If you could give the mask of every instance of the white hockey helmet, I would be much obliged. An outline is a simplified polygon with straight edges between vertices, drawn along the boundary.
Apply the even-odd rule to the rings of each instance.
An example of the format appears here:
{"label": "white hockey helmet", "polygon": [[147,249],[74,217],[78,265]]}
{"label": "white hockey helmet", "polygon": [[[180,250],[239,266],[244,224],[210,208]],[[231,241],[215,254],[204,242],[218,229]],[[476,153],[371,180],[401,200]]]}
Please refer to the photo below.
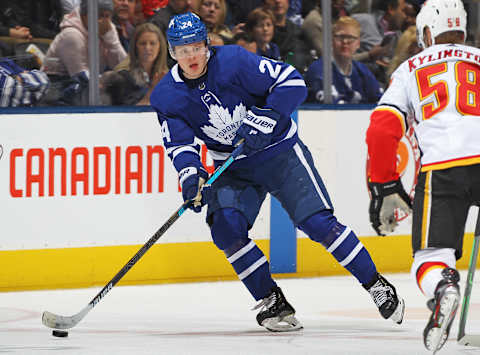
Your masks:
{"label": "white hockey helmet", "polygon": [[464,34],[464,38],[466,38],[467,15],[461,0],[426,0],[416,18],[417,36],[418,43],[421,47],[426,48],[423,36],[425,27],[429,27],[432,37],[432,44],[435,44],[435,37],[445,32],[454,31],[462,31]]}

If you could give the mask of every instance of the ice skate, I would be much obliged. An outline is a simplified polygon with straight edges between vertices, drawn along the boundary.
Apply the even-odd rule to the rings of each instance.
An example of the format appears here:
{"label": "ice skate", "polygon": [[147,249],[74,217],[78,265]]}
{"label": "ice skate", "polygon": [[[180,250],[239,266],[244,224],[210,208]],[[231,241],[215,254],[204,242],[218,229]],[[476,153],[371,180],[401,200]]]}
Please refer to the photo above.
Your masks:
{"label": "ice skate", "polygon": [[393,285],[389,283],[386,279],[379,274],[377,274],[377,279],[373,281],[370,285],[364,285],[364,287],[370,294],[373,300],[377,306],[382,317],[386,319],[390,319],[396,323],[401,324],[403,320],[405,308],[404,300],[400,297],[399,298]]}
{"label": "ice skate", "polygon": [[445,268],[442,272],[443,280],[440,281],[435,290],[434,299],[430,300],[427,304],[432,313],[423,333],[425,347],[429,350],[435,353],[442,348],[448,338],[449,332],[458,308],[460,297],[459,285],[458,284],[460,277],[458,271],[452,268]]}
{"label": "ice skate", "polygon": [[274,332],[283,332],[296,331],[303,328],[302,324],[295,318],[295,310],[288,302],[279,287],[277,287],[272,289],[271,294],[262,300],[261,300],[259,304],[254,307],[253,310],[261,308],[260,312],[257,314],[256,318],[259,325],[264,327],[268,330]]}

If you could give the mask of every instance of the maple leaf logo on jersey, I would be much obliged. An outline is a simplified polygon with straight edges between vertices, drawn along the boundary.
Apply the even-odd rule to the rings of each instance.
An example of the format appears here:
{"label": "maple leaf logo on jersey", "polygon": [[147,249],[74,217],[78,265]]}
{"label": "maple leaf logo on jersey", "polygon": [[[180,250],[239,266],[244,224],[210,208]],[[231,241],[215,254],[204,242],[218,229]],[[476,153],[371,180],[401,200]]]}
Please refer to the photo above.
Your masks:
{"label": "maple leaf logo on jersey", "polygon": [[241,103],[236,105],[232,116],[228,110],[229,109],[217,104],[213,104],[209,105],[209,122],[212,126],[205,126],[201,127],[202,131],[209,137],[217,141],[222,144],[231,145],[238,128],[242,123],[243,118],[246,117],[246,107]]}

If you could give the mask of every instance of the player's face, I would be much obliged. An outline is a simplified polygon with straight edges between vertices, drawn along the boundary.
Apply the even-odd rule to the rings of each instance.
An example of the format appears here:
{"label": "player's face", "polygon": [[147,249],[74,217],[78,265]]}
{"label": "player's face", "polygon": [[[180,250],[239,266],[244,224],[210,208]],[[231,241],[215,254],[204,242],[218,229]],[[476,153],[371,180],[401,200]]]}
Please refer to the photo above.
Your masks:
{"label": "player's face", "polygon": [[218,0],[205,0],[201,5],[199,10],[199,14],[203,21],[207,24],[213,26],[217,24],[218,23],[221,12],[220,1]]}
{"label": "player's face", "polygon": [[140,35],[137,41],[136,45],[137,53],[139,61],[144,68],[145,69],[152,65],[155,61],[159,53],[160,49],[160,43],[158,38],[156,34],[152,32],[145,32]]}
{"label": "player's face", "polygon": [[360,45],[360,35],[358,31],[355,27],[351,26],[342,26],[338,27],[333,35],[333,52],[335,57],[344,60],[350,60],[353,58],[353,54],[356,52]]}
{"label": "player's face", "polygon": [[188,79],[194,79],[198,78],[204,74],[206,70],[208,48],[203,41],[190,44],[175,47],[175,55],[176,59],[184,74]]}
{"label": "player's face", "polygon": [[271,19],[269,18],[265,18],[257,23],[257,24],[253,29],[253,35],[256,41],[260,43],[265,44],[271,42],[272,39],[274,34],[274,25]]}

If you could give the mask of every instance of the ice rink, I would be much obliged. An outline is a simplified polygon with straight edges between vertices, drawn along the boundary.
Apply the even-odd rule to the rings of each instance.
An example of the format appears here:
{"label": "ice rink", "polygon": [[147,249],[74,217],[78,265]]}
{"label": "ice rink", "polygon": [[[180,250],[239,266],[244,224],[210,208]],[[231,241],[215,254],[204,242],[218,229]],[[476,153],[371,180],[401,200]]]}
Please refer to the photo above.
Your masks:
{"label": "ice rink", "polygon": [[[428,317],[424,298],[417,290],[408,274],[386,274],[387,278],[393,283],[406,302],[406,315],[402,326],[381,318],[368,293],[351,277],[332,277],[276,280],[296,310],[298,318],[304,324],[304,330],[291,333],[270,333],[257,325],[255,319],[256,311],[249,310],[256,304],[239,281],[141,286],[115,286],[65,338],[52,337],[51,330],[41,324],[41,312],[46,310],[63,315],[71,315],[80,311],[97,293],[102,287],[88,289],[0,293],[0,353],[11,354],[193,354],[264,354],[281,355],[314,354],[428,354],[423,345],[421,333]],[[474,285],[466,333],[480,333],[480,281]],[[480,354],[480,348],[459,346],[456,342],[458,315],[449,340],[439,354]],[[462,274],[462,293],[466,274],[465,270]]]}

